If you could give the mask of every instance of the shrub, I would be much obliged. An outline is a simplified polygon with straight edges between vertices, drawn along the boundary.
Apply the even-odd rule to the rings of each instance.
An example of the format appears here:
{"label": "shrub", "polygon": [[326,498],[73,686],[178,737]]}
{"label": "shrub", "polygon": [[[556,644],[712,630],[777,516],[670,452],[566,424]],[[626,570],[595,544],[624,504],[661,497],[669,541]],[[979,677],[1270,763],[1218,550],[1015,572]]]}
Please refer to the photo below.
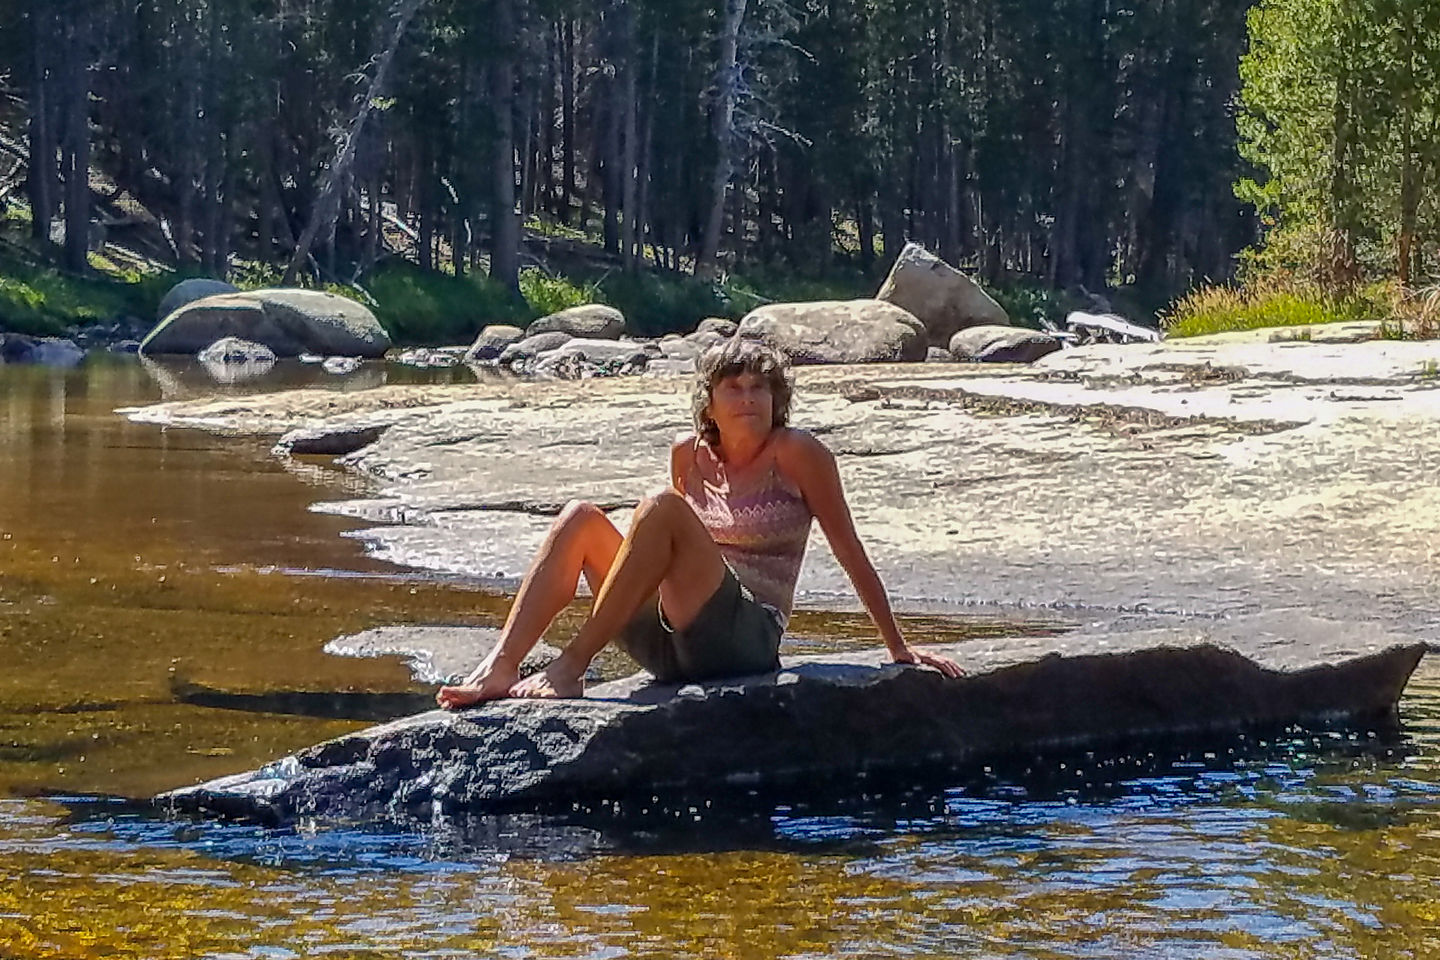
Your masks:
{"label": "shrub", "polygon": [[565,309],[590,303],[603,302],[598,283],[592,283],[582,287],[564,277],[551,277],[538,267],[528,267],[520,271],[519,283],[522,296],[538,316],[545,316]]}
{"label": "shrub", "polygon": [[1199,288],[1178,300],[1162,318],[1162,324],[1170,337],[1185,337],[1258,328],[1391,319],[1394,313],[1387,285],[1374,285],[1343,293],[1331,292],[1309,283],[1270,279],[1243,286],[1218,285]]}
{"label": "shrub", "polygon": [[[523,326],[535,317],[535,310],[486,277],[474,275],[460,277],[436,272],[426,272],[405,261],[390,261],[361,278],[360,285],[374,301],[371,308],[396,344],[455,344],[470,341],[481,328],[492,323],[513,323]],[[336,292],[364,302],[364,296],[349,288],[335,288]]]}

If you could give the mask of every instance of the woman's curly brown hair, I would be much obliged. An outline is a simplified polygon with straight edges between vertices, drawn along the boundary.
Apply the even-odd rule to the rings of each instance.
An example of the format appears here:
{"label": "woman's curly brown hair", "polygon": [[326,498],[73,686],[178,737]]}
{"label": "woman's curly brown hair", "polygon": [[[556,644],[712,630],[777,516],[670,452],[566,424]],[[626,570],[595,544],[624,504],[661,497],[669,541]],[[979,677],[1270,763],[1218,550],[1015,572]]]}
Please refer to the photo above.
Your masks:
{"label": "woman's curly brown hair", "polygon": [[735,337],[711,347],[702,356],[698,364],[696,383],[692,398],[692,416],[696,432],[711,448],[717,446],[720,439],[718,426],[707,414],[715,386],[723,379],[745,373],[757,374],[766,381],[772,396],[772,429],[788,425],[793,391],[793,385],[788,374],[788,364],[783,355],[763,342]]}

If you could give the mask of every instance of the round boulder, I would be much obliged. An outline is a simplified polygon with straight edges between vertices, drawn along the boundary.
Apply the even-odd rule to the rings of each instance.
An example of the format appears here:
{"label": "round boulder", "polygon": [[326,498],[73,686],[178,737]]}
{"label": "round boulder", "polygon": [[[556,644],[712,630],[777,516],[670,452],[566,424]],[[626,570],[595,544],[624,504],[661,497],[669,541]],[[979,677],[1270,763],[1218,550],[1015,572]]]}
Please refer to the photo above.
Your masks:
{"label": "round boulder", "polygon": [[293,289],[272,289],[213,296],[184,305],[165,317],[143,341],[140,352],[148,355],[194,354],[223,337],[235,337],[266,345],[280,358],[301,355],[381,357],[390,346],[390,339],[369,308],[347,298],[320,291]]}
{"label": "round boulder", "polygon": [[625,332],[625,318],[619,310],[602,304],[589,304],[566,309],[539,319],[530,324],[526,331],[530,335],[553,332],[562,332],[578,338],[616,340]]}
{"label": "round boulder", "polygon": [[465,353],[463,359],[467,363],[483,363],[497,361],[506,348],[526,338],[526,332],[519,327],[508,325],[487,325],[480,332]]}
{"label": "round boulder", "polygon": [[729,338],[735,336],[738,326],[736,322],[729,319],[717,317],[704,318],[697,326],[694,333],[714,333],[724,338]]}
{"label": "round boulder", "polygon": [[788,356],[795,364],[830,364],[905,361],[924,361],[926,353],[924,326],[906,310],[884,301],[862,299],[849,301],[826,301],[768,304],[751,311],[739,323],[739,336],[763,340]]}
{"label": "round boulder", "polygon": [[207,278],[190,278],[176,283],[161,300],[157,312],[157,322],[162,320],[177,309],[190,303],[213,296],[239,292],[239,287],[224,281]]}
{"label": "round boulder", "polygon": [[947,346],[955,331],[978,325],[1009,325],[1009,319],[1004,309],[969,277],[926,250],[923,246],[912,242],[905,246],[877,295],[877,299],[902,307],[922,321],[931,345]]}
{"label": "round boulder", "polygon": [[990,362],[1029,363],[1059,349],[1061,345],[1058,339],[1040,331],[1003,325],[985,325],[972,327],[956,332],[950,340],[950,352],[956,359]]}

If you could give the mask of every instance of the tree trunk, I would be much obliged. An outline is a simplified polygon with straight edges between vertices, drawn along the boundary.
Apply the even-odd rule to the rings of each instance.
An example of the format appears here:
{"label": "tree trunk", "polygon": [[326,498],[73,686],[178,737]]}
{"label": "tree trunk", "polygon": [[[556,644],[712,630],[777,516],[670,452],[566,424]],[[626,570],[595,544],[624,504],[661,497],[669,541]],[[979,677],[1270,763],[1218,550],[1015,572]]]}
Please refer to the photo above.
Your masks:
{"label": "tree trunk", "polygon": [[716,97],[712,119],[712,129],[716,147],[716,162],[710,186],[708,208],[700,246],[695,262],[695,276],[712,279],[718,275],[718,253],[725,212],[726,191],[733,172],[734,113],[741,80],[738,68],[738,39],[748,0],[724,0],[723,22],[719,39],[719,53],[714,78]]}
{"label": "tree trunk", "polygon": [[66,56],[67,86],[65,107],[64,139],[65,215],[66,231],[63,261],[67,269],[78,272],[87,271],[90,223],[90,194],[88,181],[90,154],[89,105],[90,26],[88,17],[79,14],[66,24],[67,51]]}
{"label": "tree trunk", "polygon": [[311,215],[282,278],[282,285],[292,285],[300,267],[306,260],[317,237],[332,230],[338,210],[339,189],[355,157],[361,135],[376,103],[383,97],[390,67],[409,23],[427,0],[404,0],[395,15],[390,38],[379,58],[374,73],[348,129],[338,146],[334,160],[327,171],[320,195],[311,211]]}
{"label": "tree trunk", "polygon": [[638,146],[636,63],[634,25],[634,16],[627,2],[621,2],[620,12],[622,18],[620,26],[621,60],[623,67],[623,81],[620,85],[620,95],[623,101],[623,113],[622,188],[622,202],[624,217],[622,228],[622,256],[626,271],[635,272],[639,269],[637,218],[638,185],[637,180]]}
{"label": "tree trunk", "polygon": [[50,0],[33,0],[30,13],[32,30],[32,79],[29,103],[30,109],[29,134],[28,193],[32,214],[32,236],[48,242],[56,203],[56,142],[54,132],[54,78],[53,67],[55,22]]}
{"label": "tree trunk", "polygon": [[575,142],[574,21],[567,17],[562,24],[561,65],[562,153],[562,179],[560,209],[561,223],[570,224],[573,199],[576,192]]}
{"label": "tree trunk", "polygon": [[870,198],[867,194],[858,201],[856,213],[860,248],[859,253],[859,262],[863,271],[868,274],[873,266],[875,257],[874,242],[875,237],[873,217]]}
{"label": "tree trunk", "polygon": [[637,192],[636,209],[636,247],[634,255],[634,268],[638,270],[643,261],[650,203],[650,172],[653,141],[656,89],[659,64],[659,37],[658,32],[653,36],[649,62],[649,71],[644,102],[646,106],[638,161],[636,169]]}
{"label": "tree trunk", "polygon": [[516,32],[513,0],[495,0],[493,25],[500,48],[491,64],[491,103],[494,120],[492,167],[492,240],[490,276],[515,296],[519,296],[519,254],[520,222],[515,209],[515,156],[513,131],[514,77],[513,48]]}

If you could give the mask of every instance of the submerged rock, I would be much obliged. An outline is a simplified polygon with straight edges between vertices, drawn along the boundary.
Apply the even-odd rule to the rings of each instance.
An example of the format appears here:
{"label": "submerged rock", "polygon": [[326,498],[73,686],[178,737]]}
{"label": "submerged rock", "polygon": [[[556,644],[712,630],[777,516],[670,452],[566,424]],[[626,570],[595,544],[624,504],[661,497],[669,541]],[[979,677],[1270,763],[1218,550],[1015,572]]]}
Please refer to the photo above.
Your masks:
{"label": "submerged rock", "polygon": [[0,362],[22,364],[31,364],[64,368],[76,367],[84,358],[86,352],[71,340],[63,338],[32,337],[22,334],[0,332]]}
{"label": "submerged rock", "polygon": [[277,358],[273,351],[265,345],[234,337],[225,337],[214,342],[198,353],[196,358],[203,364],[274,364]]}
{"label": "submerged rock", "polygon": [[1361,622],[1341,623],[1284,613],[1120,632],[970,642],[937,649],[961,660],[971,674],[953,681],[932,670],[882,663],[882,653],[794,658],[778,673],[717,683],[664,687],[643,674],[595,687],[579,700],[493,702],[459,714],[433,710],[323,743],[256,770],[163,794],[156,803],[173,810],[285,823],[309,816],[341,818],[430,817],[465,811],[540,811],[639,796],[717,794],[753,788],[804,790],[878,774],[934,771],[1008,755],[1119,744],[1165,736],[1194,736],[1284,725],[1392,721],[1397,700],[1425,647]]}

